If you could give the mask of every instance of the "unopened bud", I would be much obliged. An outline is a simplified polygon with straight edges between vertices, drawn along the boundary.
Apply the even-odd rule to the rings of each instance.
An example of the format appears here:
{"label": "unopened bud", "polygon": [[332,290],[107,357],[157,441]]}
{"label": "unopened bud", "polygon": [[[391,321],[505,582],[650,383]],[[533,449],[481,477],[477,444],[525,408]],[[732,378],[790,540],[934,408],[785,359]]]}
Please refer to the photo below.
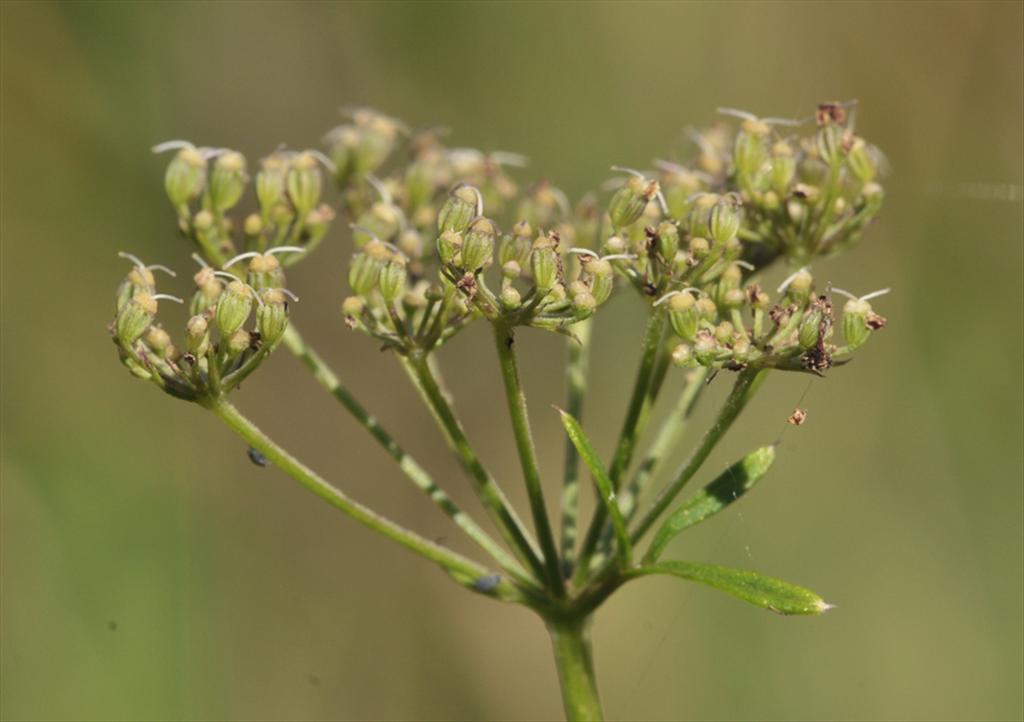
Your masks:
{"label": "unopened bud", "polygon": [[543,295],[550,291],[558,281],[558,264],[555,250],[548,246],[542,246],[534,249],[530,257],[531,267],[536,288]]}
{"label": "unopened bud", "polygon": [[159,355],[164,356],[166,351],[171,347],[171,340],[169,334],[159,326],[151,325],[145,335],[145,339],[146,345]]}
{"label": "unopened bud", "polygon": [[680,240],[678,228],[672,222],[664,221],[657,227],[658,251],[661,257],[666,263],[671,264],[674,260],[679,247]]}
{"label": "unopened bud", "polygon": [[134,295],[132,299],[121,307],[115,321],[115,331],[118,341],[125,346],[131,346],[146,332],[156,315],[158,305],[156,299],[149,293],[141,291]]}
{"label": "unopened bud", "polygon": [[670,324],[677,335],[687,341],[693,341],[697,332],[699,317],[700,316],[696,300],[689,292],[683,292],[673,295],[668,302],[668,311]]}
{"label": "unopened bud", "polygon": [[611,219],[613,228],[620,229],[627,227],[638,220],[642,215],[647,206],[648,202],[656,196],[659,190],[659,182],[636,176],[630,176],[625,184],[614,194],[609,203],[608,212]]}
{"label": "unopened bud", "polygon": [[598,304],[594,296],[588,292],[585,291],[575,294],[572,298],[573,309],[577,318],[580,319],[586,318],[592,315]]}
{"label": "unopened bud", "polygon": [[507,310],[513,310],[517,308],[521,305],[521,295],[515,287],[511,286],[507,286],[501,290],[500,299],[503,307]]}
{"label": "unopened bud", "polygon": [[262,233],[264,226],[262,219],[258,214],[250,214],[245,219],[243,229],[246,236],[251,237],[257,237]]}
{"label": "unopened bud", "polygon": [[693,349],[688,344],[679,344],[673,350],[671,358],[674,365],[681,368],[692,368],[698,365],[693,353]]}
{"label": "unopened bud", "polygon": [[365,303],[362,298],[355,296],[350,296],[345,298],[342,304],[342,312],[344,316],[355,318],[359,317],[362,313],[365,307]]}
{"label": "unopened bud", "polygon": [[282,288],[285,284],[284,274],[279,260],[271,252],[254,256],[249,262],[247,278],[249,285],[259,291],[270,288]]}
{"label": "unopened bud", "polygon": [[502,273],[503,277],[512,280],[519,278],[522,274],[522,269],[519,263],[515,260],[509,260],[502,265]]}
{"label": "unopened bud", "polygon": [[394,258],[384,264],[379,276],[378,287],[386,303],[391,303],[397,299],[406,291],[407,273],[404,262]]}
{"label": "unopened bud", "polygon": [[239,281],[232,281],[226,287],[217,304],[215,316],[215,322],[222,338],[230,337],[242,327],[250,315],[253,304],[253,293],[250,287]]}
{"label": "unopened bud", "polygon": [[261,296],[263,303],[256,311],[256,318],[257,328],[264,343],[271,347],[283,336],[288,324],[287,299],[284,293],[278,289],[271,288],[264,291]]}
{"label": "unopened bud", "polygon": [[252,339],[250,334],[244,330],[240,329],[233,333],[227,338],[226,349],[228,358],[234,358],[242,353],[251,346]]}
{"label": "unopened bud", "polygon": [[872,182],[877,172],[878,164],[874,152],[862,138],[855,138],[847,156],[847,162],[854,175],[863,183]]}
{"label": "unopened bud", "polygon": [[196,148],[182,148],[171,161],[165,174],[165,189],[169,199],[176,209],[186,205],[202,192],[205,182],[207,162]]}
{"label": "unopened bud", "polygon": [[307,150],[295,156],[291,161],[286,178],[286,184],[289,196],[299,218],[304,219],[307,213],[316,206],[320,198],[322,186],[322,176],[315,156]]}
{"label": "unopened bud", "polygon": [[462,267],[468,271],[474,272],[491,264],[496,238],[496,233],[493,223],[485,218],[479,218],[472,222],[465,234],[462,249]]}
{"label": "unopened bud", "polygon": [[447,264],[453,263],[456,257],[460,252],[463,244],[463,240],[462,236],[459,232],[451,230],[445,230],[439,237],[437,243],[438,253],[442,263]]}
{"label": "unopened bud", "polygon": [[481,203],[480,192],[472,186],[462,185],[452,192],[439,211],[437,220],[439,232],[451,231],[462,232],[468,228],[471,220],[479,214]]}
{"label": "unopened bud", "polygon": [[198,359],[206,354],[209,348],[210,341],[208,323],[205,317],[199,315],[195,315],[189,319],[186,325],[186,350]]}
{"label": "unopened bud", "polygon": [[231,208],[237,204],[242,195],[247,178],[246,173],[246,162],[244,156],[234,151],[228,151],[217,158],[210,176],[209,187],[210,204],[215,211],[222,212]]}
{"label": "unopened bud", "polygon": [[279,154],[274,154],[262,160],[261,170],[257,173],[255,187],[259,206],[264,217],[269,218],[272,209],[282,200],[285,191],[287,167],[287,159]]}
{"label": "unopened bud", "polygon": [[735,238],[741,223],[741,216],[735,200],[724,196],[713,207],[710,214],[709,227],[711,238],[717,244],[723,244]]}

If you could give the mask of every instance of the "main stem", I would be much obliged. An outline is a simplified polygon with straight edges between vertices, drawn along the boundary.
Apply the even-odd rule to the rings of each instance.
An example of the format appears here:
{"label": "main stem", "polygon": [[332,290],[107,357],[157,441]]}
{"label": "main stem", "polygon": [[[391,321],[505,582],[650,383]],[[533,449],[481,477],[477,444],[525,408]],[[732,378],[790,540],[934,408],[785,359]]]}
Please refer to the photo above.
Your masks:
{"label": "main stem", "polygon": [[557,595],[564,595],[564,580],[561,573],[558,553],[548,516],[541,484],[537,459],[529,423],[525,398],[520,382],[514,349],[513,331],[510,327],[494,325],[494,337],[510,416],[537,536],[541,547],[550,588]]}
{"label": "main stem", "polygon": [[588,629],[590,617],[547,620],[547,627],[552,641],[556,665],[558,672],[566,718],[569,722],[600,721],[603,717],[595,677]]}

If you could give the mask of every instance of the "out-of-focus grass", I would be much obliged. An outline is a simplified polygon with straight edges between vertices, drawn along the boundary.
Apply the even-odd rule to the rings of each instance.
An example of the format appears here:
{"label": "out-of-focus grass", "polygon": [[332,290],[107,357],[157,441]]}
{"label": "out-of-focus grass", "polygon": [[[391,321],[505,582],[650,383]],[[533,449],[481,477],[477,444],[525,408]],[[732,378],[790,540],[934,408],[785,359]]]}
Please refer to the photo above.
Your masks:
{"label": "out-of-focus grass", "polygon": [[[822,99],[858,97],[858,129],[885,149],[891,162],[887,206],[861,248],[814,271],[854,291],[896,287],[878,307],[891,321],[855,362],[822,381],[777,376],[704,473],[785,432],[777,468],[741,507],[674,544],[668,555],[758,568],[817,589],[840,608],[818,620],[772,618],[710,591],[665,580],[639,583],[612,599],[595,628],[597,664],[609,716],[627,718],[1013,719],[1022,716],[1022,265],[1022,5],[1006,3],[809,4],[348,4],[4,3],[2,12],[2,573],[0,714],[5,719],[269,718],[549,718],[560,710],[544,632],[527,614],[465,595],[433,570],[342,519],[272,470],[259,470],[214,419],[130,380],[104,337],[124,248],[186,270],[188,262],[161,193],[162,164],[146,148],[171,136],[236,147],[254,159],[282,143],[314,146],[342,104],[370,104],[420,125],[450,125],[458,144],[521,151],[531,156],[530,177],[550,177],[575,195],[600,183],[612,162],[638,166],[683,146],[683,127],[709,122],[719,104],[775,115],[800,114]],[[347,489],[433,537],[456,535],[283,352],[242,390],[239,403],[284,442]],[[338,228],[313,266],[296,269],[289,282],[303,297],[295,316],[371,406],[471,509],[464,482],[398,372],[365,340],[343,332],[337,313],[348,241]],[[519,482],[487,340],[473,331],[442,355],[468,428],[508,488]],[[624,296],[601,314],[587,426],[605,449],[616,433],[641,329],[637,305]],[[544,469],[555,478],[563,442],[556,416],[543,410],[561,398],[561,342],[536,334],[523,336],[524,368]],[[803,393],[809,423],[788,431],[784,420]],[[999,200],[1004,183],[1017,200]]]}

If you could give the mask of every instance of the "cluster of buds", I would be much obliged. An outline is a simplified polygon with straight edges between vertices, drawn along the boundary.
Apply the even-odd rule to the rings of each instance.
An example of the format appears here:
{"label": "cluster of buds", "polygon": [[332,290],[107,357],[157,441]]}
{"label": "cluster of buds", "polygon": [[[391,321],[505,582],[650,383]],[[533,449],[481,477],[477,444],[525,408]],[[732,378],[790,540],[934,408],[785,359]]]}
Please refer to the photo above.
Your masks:
{"label": "cluster of buds", "polygon": [[115,318],[110,330],[122,361],[134,375],[152,382],[171,395],[191,401],[214,399],[236,387],[255,370],[282,338],[288,323],[288,301],[297,300],[283,285],[283,276],[277,254],[302,250],[285,246],[264,253],[250,252],[231,260],[227,266],[248,259],[248,270],[245,279],[226,271],[213,270],[196,255],[201,267],[194,277],[196,288],[188,304],[191,315],[185,325],[184,343],[176,346],[170,335],[157,320],[159,302],[165,300],[186,304],[181,298],[156,292],[154,270],[162,270],[173,276],[173,272],[162,266],[147,266],[130,254],[121,254],[133,262],[133,268],[118,287]]}
{"label": "cluster of buds", "polygon": [[263,252],[269,248],[285,244],[301,248],[304,252],[289,259],[292,263],[320,243],[334,218],[333,209],[320,202],[323,183],[321,165],[332,172],[335,166],[320,151],[310,150],[299,152],[277,151],[262,160],[255,178],[255,187],[258,210],[242,218],[234,218],[229,214],[239,203],[250,180],[245,157],[236,151],[222,148],[197,147],[185,141],[170,141],[154,147],[155,152],[176,151],[165,173],[165,191],[177,212],[179,229],[192,240],[206,259],[218,265],[241,252]]}
{"label": "cluster of buds", "polygon": [[[755,282],[742,287],[743,267],[737,262],[727,268],[716,282],[700,288],[690,287],[670,292],[656,302],[656,306],[665,305],[672,330],[681,342],[673,350],[672,359],[677,366],[736,370],[772,368],[822,373],[835,364],[843,363],[850,354],[865,343],[872,332],[885,326],[885,319],[872,310],[868,300],[887,293],[887,289],[858,298],[840,289],[828,289],[818,295],[812,275],[803,268],[788,277],[778,289],[779,296],[775,303]],[[838,293],[850,298],[841,311],[842,345],[834,339],[835,318],[831,293]]]}
{"label": "cluster of buds", "polygon": [[[484,215],[485,195],[475,186],[461,182],[450,193],[435,215],[434,244],[426,247],[418,230],[354,224],[357,250],[349,268],[349,283],[354,294],[342,303],[347,324],[399,350],[434,349],[477,317],[508,326],[529,326],[567,333],[567,327],[590,316],[610,295],[614,284],[611,261],[585,249],[566,249],[562,233],[575,238],[576,228],[564,196],[547,184],[538,184],[518,205],[524,215],[552,223],[552,230],[536,230],[526,218],[515,224],[510,232],[502,233],[493,219]],[[397,217],[405,217],[383,188],[372,222],[383,218],[379,204],[388,203]],[[438,267],[432,280],[427,274],[434,262]],[[492,285],[486,280],[492,268]]]}

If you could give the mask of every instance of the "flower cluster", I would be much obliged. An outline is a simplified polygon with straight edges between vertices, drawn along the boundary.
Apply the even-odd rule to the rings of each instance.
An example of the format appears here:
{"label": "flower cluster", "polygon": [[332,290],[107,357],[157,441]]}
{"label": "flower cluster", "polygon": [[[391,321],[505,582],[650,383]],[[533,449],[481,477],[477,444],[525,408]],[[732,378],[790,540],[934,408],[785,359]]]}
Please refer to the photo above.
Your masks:
{"label": "flower cluster", "polygon": [[193,401],[217,397],[233,389],[255,370],[282,338],[288,325],[288,302],[297,298],[286,289],[278,253],[302,251],[297,248],[282,247],[264,253],[252,252],[243,254],[226,265],[248,259],[248,270],[245,280],[231,272],[214,270],[197,256],[202,268],[194,275],[195,290],[189,303],[191,315],[186,324],[183,345],[175,345],[169,333],[157,322],[158,302],[165,299],[184,304],[183,299],[156,292],[154,270],[172,271],[162,266],[148,266],[130,254],[121,254],[133,262],[133,268],[118,287],[116,315],[111,330],[122,361],[136,376],[151,381],[171,395]]}

